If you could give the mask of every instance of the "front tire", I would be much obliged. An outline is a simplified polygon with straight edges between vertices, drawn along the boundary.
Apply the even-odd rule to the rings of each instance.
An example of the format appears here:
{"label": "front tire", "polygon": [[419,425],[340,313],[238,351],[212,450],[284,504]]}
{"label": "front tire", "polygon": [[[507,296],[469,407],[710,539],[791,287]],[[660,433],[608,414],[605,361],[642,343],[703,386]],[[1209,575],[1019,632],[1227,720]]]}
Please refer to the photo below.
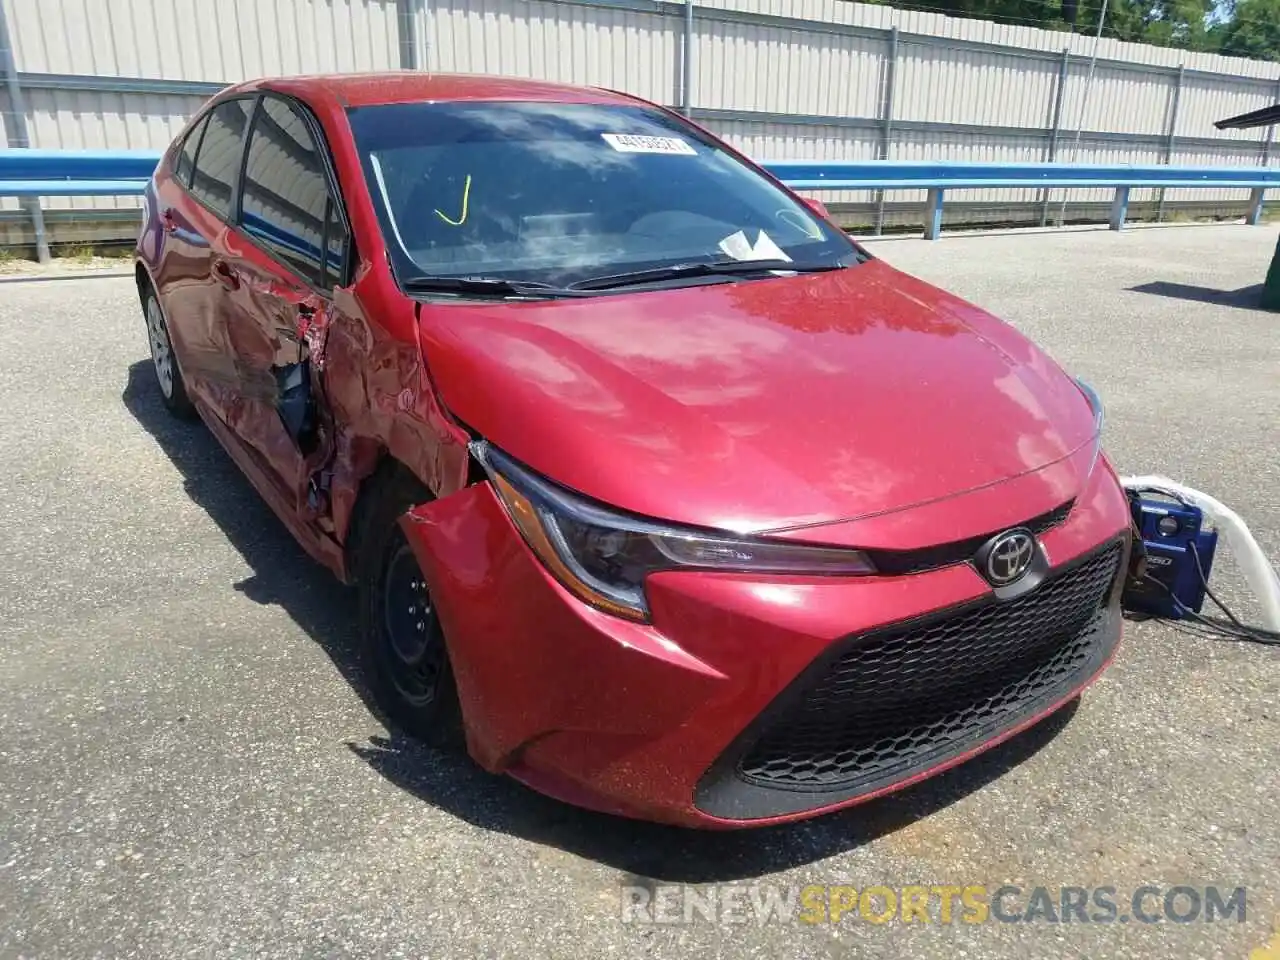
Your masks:
{"label": "front tire", "polygon": [[165,318],[154,290],[147,284],[142,296],[142,305],[156,380],[164,404],[171,414],[180,419],[189,420],[195,416],[195,409],[189,398],[174,353]]}
{"label": "front tire", "polygon": [[358,582],[362,657],[369,685],[377,703],[390,720],[416,738],[440,747],[455,748],[461,737],[460,713],[443,631],[423,575],[398,521],[408,508],[431,499],[429,493],[401,467],[378,478],[362,500],[364,505],[354,527],[354,564]]}

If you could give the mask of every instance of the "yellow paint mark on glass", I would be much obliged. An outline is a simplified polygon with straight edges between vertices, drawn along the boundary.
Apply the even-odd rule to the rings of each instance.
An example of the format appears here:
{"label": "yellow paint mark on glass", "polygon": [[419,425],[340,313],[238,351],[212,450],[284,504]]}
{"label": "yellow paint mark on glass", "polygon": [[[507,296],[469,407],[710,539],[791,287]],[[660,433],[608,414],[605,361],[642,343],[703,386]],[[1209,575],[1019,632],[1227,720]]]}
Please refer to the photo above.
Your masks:
{"label": "yellow paint mark on glass", "polygon": [[468,174],[465,179],[461,210],[459,218],[455,220],[451,218],[437,208],[433,211],[446,223],[455,226],[460,226],[464,224],[467,218],[469,205],[469,197],[472,181],[472,176]]}

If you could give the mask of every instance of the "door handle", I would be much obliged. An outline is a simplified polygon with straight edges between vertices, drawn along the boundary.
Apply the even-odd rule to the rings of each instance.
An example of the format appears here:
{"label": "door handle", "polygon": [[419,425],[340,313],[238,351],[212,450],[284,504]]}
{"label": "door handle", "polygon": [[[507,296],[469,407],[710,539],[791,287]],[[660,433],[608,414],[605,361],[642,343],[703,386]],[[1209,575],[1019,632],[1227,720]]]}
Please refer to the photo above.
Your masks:
{"label": "door handle", "polygon": [[214,278],[227,289],[234,290],[239,288],[240,284],[239,275],[233,266],[224,260],[219,259],[214,261],[212,269]]}
{"label": "door handle", "polygon": [[161,214],[161,221],[162,229],[168,233],[172,233],[176,231],[177,227],[174,211],[170,208],[166,208]]}

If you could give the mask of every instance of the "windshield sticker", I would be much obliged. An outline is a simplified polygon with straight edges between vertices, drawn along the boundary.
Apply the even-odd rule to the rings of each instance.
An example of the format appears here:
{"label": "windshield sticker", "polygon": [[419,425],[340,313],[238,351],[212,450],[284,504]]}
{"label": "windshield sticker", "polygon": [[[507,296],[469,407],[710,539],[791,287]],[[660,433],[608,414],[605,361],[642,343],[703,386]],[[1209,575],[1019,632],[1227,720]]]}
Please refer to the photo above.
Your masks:
{"label": "windshield sticker", "polygon": [[744,231],[740,230],[722,240],[719,245],[720,249],[731,258],[741,261],[765,260],[774,261],[790,261],[790,258],[765,231],[761,230],[754,244],[749,241]]}
{"label": "windshield sticker", "polygon": [[681,138],[656,136],[603,133],[602,137],[615,150],[621,152],[696,156],[697,152],[690,144]]}

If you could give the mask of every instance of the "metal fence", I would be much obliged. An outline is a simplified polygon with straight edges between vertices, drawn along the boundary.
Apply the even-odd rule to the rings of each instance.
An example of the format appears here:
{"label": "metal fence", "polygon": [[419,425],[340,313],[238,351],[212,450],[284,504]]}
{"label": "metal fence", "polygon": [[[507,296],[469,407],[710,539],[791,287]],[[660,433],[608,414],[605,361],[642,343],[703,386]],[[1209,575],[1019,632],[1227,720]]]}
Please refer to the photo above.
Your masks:
{"label": "metal fence", "polygon": [[[1212,121],[1280,101],[1280,65],[1102,40],[1090,83],[1091,37],[832,0],[255,0],[0,0],[0,116],[5,146],[161,149],[205,98],[225,84],[251,76],[401,68],[497,73],[619,88],[680,109],[758,159],[850,161],[881,159],[1257,166],[1273,164],[1272,131],[1216,131]],[[949,193],[944,225],[1107,220],[1111,198],[1109,190],[1051,190],[983,188]],[[133,198],[46,198],[39,203],[48,240],[55,244],[128,236],[136,216]],[[825,196],[847,226],[865,233],[919,224],[924,217],[925,193],[860,191]],[[1248,206],[1248,190],[1188,191],[1134,190],[1130,217],[1240,216]],[[33,244],[37,228],[32,201],[0,198],[0,244]]]}

